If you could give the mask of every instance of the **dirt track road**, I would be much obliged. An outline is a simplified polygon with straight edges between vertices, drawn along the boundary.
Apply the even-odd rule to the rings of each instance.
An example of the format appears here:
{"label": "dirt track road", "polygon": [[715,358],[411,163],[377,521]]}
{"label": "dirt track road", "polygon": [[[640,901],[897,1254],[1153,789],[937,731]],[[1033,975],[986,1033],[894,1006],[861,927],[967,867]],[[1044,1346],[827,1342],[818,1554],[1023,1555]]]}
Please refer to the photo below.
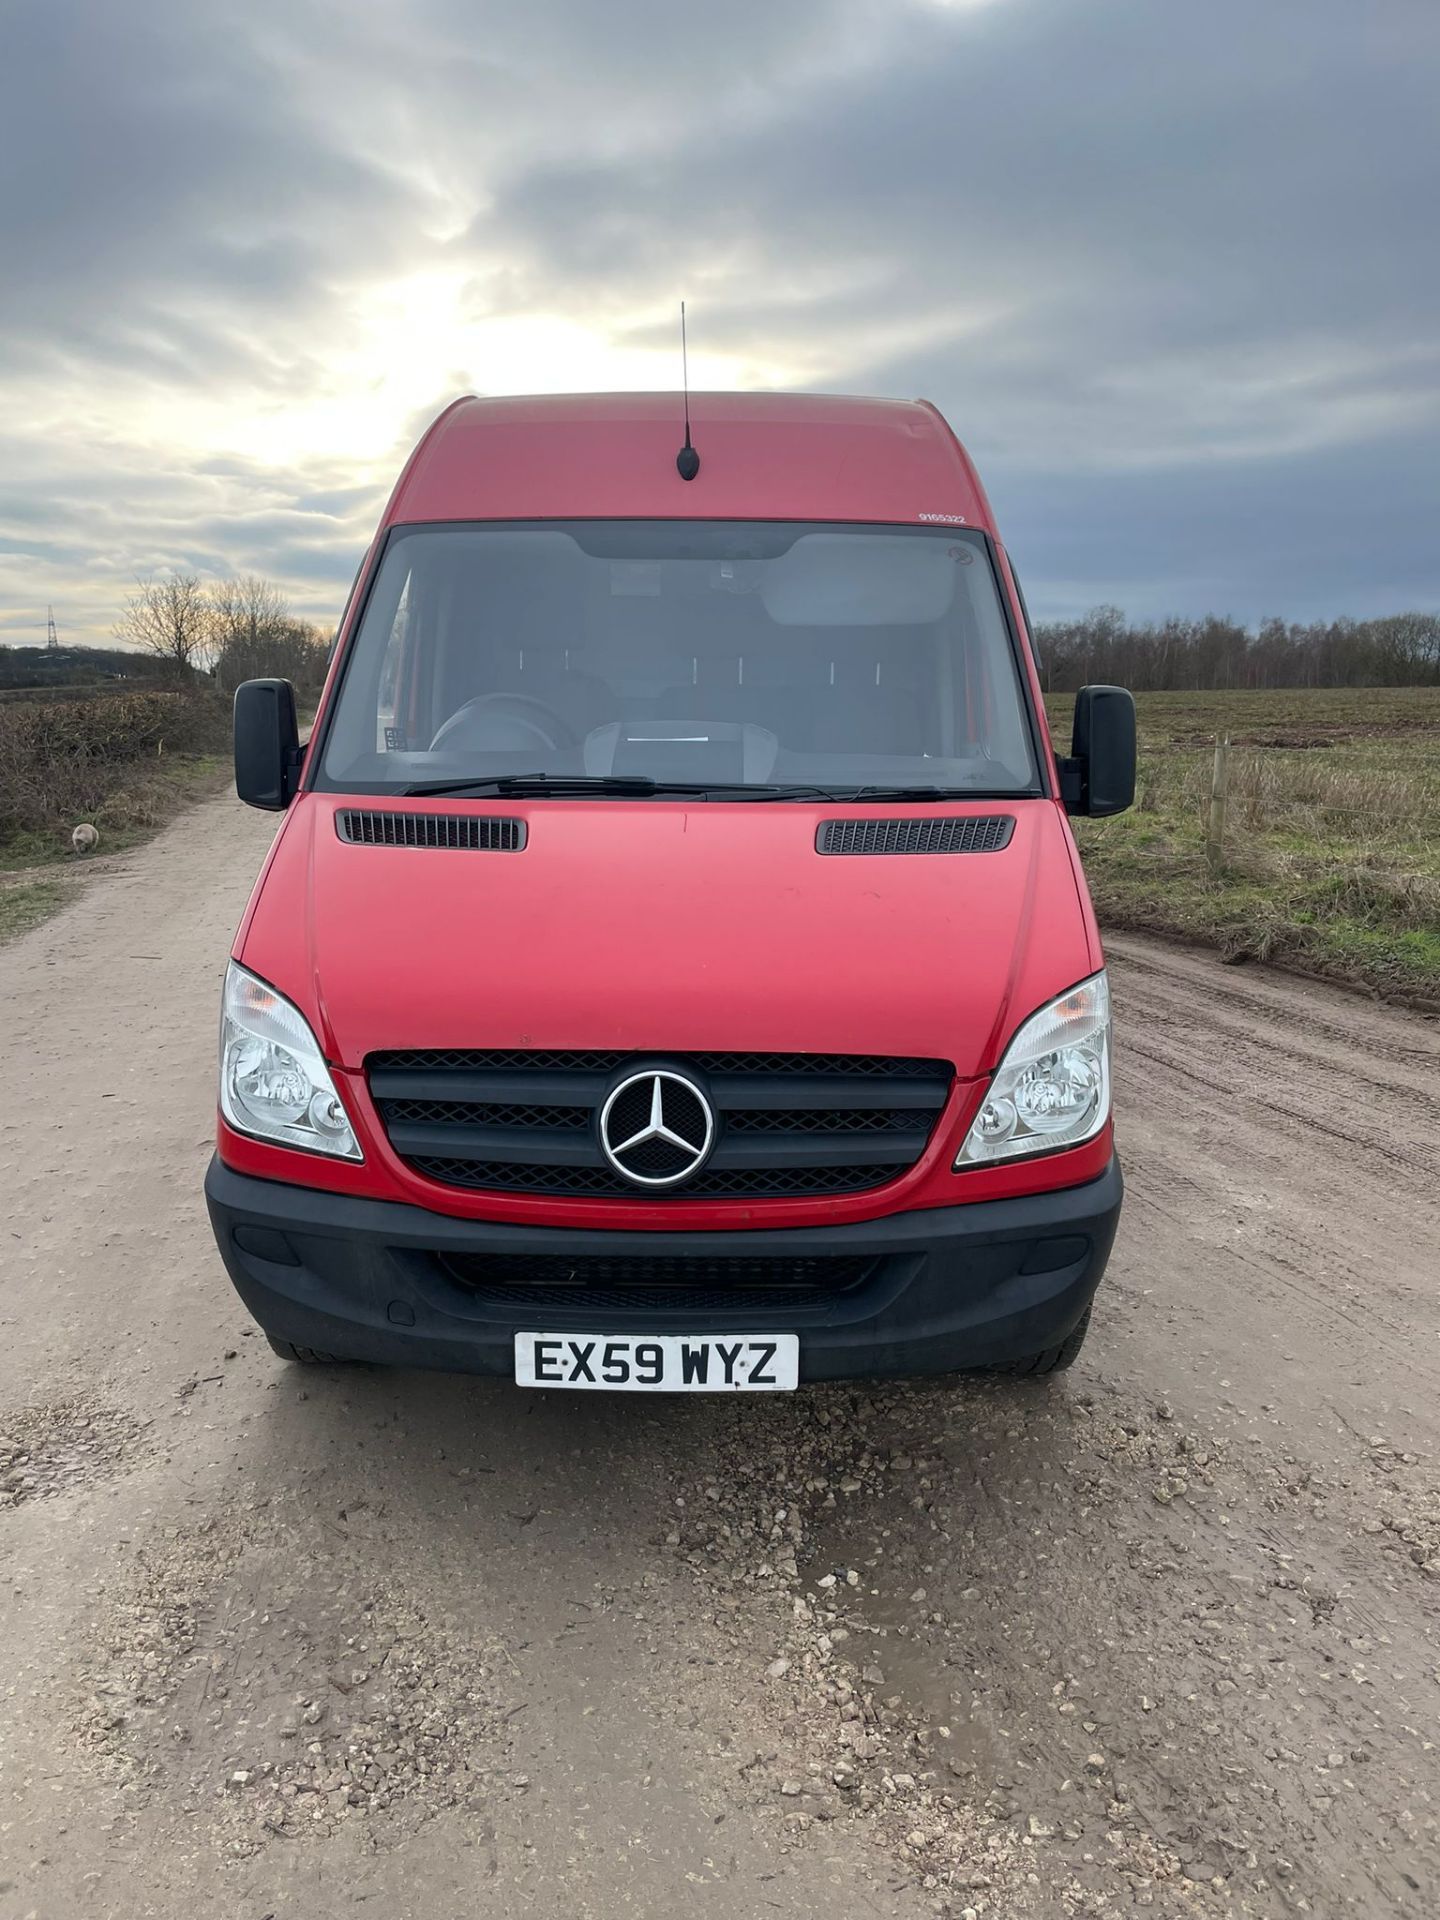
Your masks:
{"label": "dirt track road", "polygon": [[215,1257],[199,1191],[209,1146],[216,994],[226,946],[266,841],[267,822],[226,799],[207,804],[82,889],[61,915],[0,954],[0,1920],[206,1916],[669,1916],[1195,1914],[1433,1915],[1440,1898],[1440,1151],[1437,1028],[1323,989],[1128,940],[1112,946],[1128,1206],[1094,1334],[1078,1369],[1049,1388],[981,1381],[721,1404],[520,1393],[508,1385],[374,1372],[286,1370],[251,1331]]}

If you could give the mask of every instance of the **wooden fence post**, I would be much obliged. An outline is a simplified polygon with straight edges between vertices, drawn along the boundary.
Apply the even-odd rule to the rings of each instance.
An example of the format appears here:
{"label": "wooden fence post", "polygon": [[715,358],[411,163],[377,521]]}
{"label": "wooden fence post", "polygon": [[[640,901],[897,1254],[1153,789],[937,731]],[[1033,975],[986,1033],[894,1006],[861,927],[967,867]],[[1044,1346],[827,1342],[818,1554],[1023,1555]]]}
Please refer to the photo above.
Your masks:
{"label": "wooden fence post", "polygon": [[1212,875],[1218,876],[1222,867],[1223,859],[1228,779],[1228,736],[1217,739],[1213,767],[1206,848],[1208,864]]}

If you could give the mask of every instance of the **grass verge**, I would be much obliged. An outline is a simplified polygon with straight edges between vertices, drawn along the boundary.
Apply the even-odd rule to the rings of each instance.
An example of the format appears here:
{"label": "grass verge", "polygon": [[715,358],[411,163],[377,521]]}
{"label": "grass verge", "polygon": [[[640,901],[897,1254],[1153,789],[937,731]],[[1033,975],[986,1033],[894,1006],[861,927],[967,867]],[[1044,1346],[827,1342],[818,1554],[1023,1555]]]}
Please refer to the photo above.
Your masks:
{"label": "grass verge", "polygon": [[0,944],[30,930],[63,905],[68,889],[56,879],[37,879],[6,883],[0,874]]}
{"label": "grass verge", "polygon": [[60,704],[8,703],[0,713],[0,942],[30,929],[62,904],[91,863],[89,857],[76,857],[70,844],[74,826],[87,821],[99,830],[98,858],[124,851],[145,840],[194,800],[221,790],[228,775],[228,708],[215,695],[160,692]]}
{"label": "grass verge", "polygon": [[[1211,945],[1231,960],[1267,960],[1440,1009],[1440,689],[1144,694],[1137,698],[1141,747],[1135,809],[1113,819],[1075,824],[1101,927],[1150,931]],[[1212,874],[1204,846],[1215,736],[1230,737],[1227,831],[1220,869]],[[1068,739],[1070,699],[1049,703],[1057,743]]]}

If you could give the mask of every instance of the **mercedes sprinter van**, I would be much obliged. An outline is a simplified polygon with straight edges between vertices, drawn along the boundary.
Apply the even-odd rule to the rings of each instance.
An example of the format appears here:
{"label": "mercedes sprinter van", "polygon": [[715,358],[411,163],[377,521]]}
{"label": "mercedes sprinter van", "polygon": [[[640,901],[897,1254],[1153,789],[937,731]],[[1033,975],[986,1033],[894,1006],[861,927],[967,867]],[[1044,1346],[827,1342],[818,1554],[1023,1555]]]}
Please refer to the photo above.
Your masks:
{"label": "mercedes sprinter van", "polygon": [[461,399],[429,428],[399,479],[354,588],[307,746],[288,683],[255,680],[235,696],[236,783],[241,799],[284,816],[236,936],[223,995],[217,1148],[205,1186],[220,1253],[245,1303],[279,1352],[297,1361],[350,1360],[503,1374],[529,1386],[623,1390],[781,1390],[812,1379],[990,1368],[1041,1375],[1066,1367],[1080,1349],[1122,1204],[1111,1114],[1110,1002],[1100,943],[1067,815],[1117,812],[1132,800],[1136,735],[1130,695],[1105,686],[1079,693],[1069,755],[1052,751],[1022,595],[973,465],[932,405],[816,396],[693,395],[684,446],[678,395]]}

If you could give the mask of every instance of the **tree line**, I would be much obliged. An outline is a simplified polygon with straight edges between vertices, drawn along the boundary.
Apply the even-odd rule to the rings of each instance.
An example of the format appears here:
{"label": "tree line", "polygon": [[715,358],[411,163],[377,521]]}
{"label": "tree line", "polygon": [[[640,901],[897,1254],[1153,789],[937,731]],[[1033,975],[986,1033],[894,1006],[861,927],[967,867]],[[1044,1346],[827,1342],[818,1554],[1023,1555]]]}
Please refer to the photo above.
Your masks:
{"label": "tree line", "polygon": [[[1120,609],[1106,604],[1076,620],[1040,623],[1034,631],[1045,690],[1067,693],[1092,682],[1120,684],[1137,691],[1440,685],[1440,614],[1409,612],[1367,620],[1342,619],[1302,624],[1271,618],[1254,631],[1221,616],[1132,624]],[[254,574],[206,581],[196,574],[176,573],[139,581],[114,629],[118,639],[169,665],[179,675],[206,672],[227,692],[249,677],[284,677],[305,692],[316,692],[323,680],[334,632],[293,616],[285,596],[274,584]]]}
{"label": "tree line", "polygon": [[138,581],[113,629],[120,641],[165,663],[177,678],[190,680],[198,673],[209,675],[222,690],[229,691],[246,679],[268,677],[290,679],[301,692],[317,692],[324,678],[334,631],[293,616],[283,591],[257,574],[205,581],[198,574],[173,573]]}
{"label": "tree line", "polygon": [[1362,621],[1347,619],[1301,625],[1272,618],[1253,631],[1226,618],[1170,619],[1160,623],[1130,623],[1119,608],[1102,605],[1078,620],[1042,623],[1034,631],[1045,690],[1065,693],[1095,682],[1122,685],[1136,691],[1440,685],[1440,614],[1411,612]]}

